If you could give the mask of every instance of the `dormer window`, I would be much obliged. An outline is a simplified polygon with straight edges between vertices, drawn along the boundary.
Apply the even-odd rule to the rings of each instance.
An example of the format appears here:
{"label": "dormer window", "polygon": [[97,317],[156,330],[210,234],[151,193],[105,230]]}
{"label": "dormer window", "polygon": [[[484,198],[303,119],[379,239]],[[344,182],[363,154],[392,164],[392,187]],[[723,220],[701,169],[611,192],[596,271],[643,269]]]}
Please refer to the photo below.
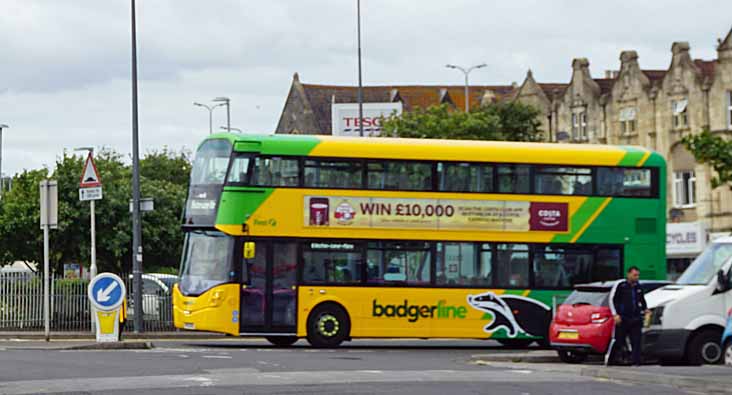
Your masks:
{"label": "dormer window", "polygon": [[685,99],[676,100],[671,102],[672,112],[672,123],[674,129],[680,129],[688,127],[688,112],[687,114],[688,99],[684,98]]}
{"label": "dormer window", "polygon": [[572,115],[572,138],[576,141],[588,141],[587,130],[587,114],[585,110],[573,112]]}
{"label": "dormer window", "polygon": [[623,135],[632,134],[636,132],[637,126],[636,116],[637,114],[636,108],[632,107],[628,107],[622,109],[619,114],[619,118],[621,133]]}

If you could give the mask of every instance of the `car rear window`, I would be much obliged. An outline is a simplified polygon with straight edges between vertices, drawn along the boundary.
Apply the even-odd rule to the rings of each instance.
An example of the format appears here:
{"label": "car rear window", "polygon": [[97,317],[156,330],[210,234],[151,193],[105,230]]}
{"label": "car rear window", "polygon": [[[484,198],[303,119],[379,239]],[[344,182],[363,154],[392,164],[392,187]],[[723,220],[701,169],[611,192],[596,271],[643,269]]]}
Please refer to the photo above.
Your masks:
{"label": "car rear window", "polygon": [[589,291],[591,290],[583,290],[581,291],[573,291],[563,303],[564,304],[573,305],[580,304],[584,304],[596,306],[608,306],[609,291],[605,290]]}

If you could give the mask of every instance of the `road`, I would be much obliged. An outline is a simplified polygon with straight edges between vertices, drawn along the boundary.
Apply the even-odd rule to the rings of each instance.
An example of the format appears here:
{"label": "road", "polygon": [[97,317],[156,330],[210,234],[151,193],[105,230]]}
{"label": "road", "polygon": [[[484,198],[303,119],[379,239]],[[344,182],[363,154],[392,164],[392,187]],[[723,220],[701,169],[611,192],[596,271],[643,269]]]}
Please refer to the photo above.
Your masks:
{"label": "road", "polygon": [[[152,350],[49,350],[44,343],[33,342],[25,343],[0,342],[0,394],[58,393],[121,394],[130,392],[152,394],[363,394],[514,394],[622,394],[631,392],[632,387],[623,383],[598,380],[569,373],[548,372],[524,367],[520,368],[481,366],[471,362],[476,354],[511,352],[484,341],[356,341],[336,350],[311,349],[303,340],[291,348],[274,348],[259,339],[226,341],[156,341]],[[663,385],[651,386],[643,385],[643,395],[685,393]]]}

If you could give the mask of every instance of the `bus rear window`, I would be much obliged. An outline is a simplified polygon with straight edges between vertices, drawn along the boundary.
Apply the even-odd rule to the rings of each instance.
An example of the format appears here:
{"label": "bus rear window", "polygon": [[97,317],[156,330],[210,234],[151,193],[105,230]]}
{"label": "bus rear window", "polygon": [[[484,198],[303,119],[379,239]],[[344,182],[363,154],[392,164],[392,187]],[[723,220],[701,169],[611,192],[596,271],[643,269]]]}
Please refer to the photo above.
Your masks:
{"label": "bus rear window", "polygon": [[610,289],[598,288],[595,290],[578,290],[571,293],[563,303],[569,305],[579,305],[583,304],[601,307],[607,307],[609,304],[609,297]]}

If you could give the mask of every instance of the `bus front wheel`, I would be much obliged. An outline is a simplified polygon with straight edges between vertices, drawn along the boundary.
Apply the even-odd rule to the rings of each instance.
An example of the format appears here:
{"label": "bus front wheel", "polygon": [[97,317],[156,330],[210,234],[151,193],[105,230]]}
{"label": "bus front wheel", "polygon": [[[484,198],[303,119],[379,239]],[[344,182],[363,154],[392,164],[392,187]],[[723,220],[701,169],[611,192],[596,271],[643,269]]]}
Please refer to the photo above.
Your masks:
{"label": "bus front wheel", "polygon": [[294,336],[269,336],[265,339],[275,346],[280,347],[287,347],[292,345],[298,341],[298,337]]}
{"label": "bus front wheel", "polygon": [[312,346],[320,348],[331,348],[339,346],[342,342],[348,338],[350,331],[350,320],[346,312],[339,306],[335,304],[330,303],[317,306],[308,317],[307,328],[307,340]]}

